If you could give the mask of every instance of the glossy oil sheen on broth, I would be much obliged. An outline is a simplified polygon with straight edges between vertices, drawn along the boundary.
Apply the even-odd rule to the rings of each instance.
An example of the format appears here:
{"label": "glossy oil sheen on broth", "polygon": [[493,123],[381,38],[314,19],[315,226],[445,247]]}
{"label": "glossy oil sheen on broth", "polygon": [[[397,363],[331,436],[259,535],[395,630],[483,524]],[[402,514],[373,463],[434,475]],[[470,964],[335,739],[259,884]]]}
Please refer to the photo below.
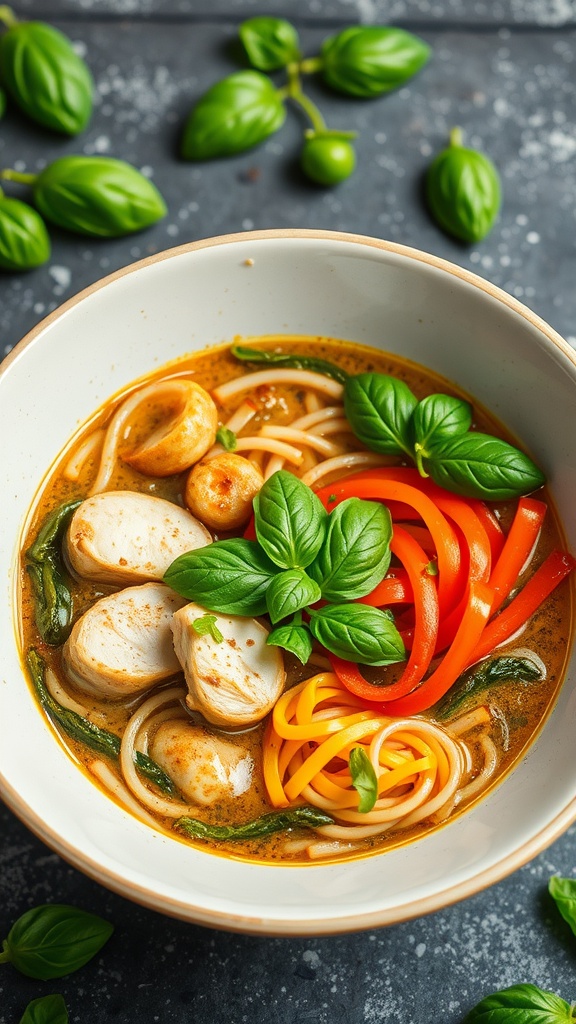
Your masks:
{"label": "glossy oil sheen on broth", "polygon": [[[263,763],[263,750],[270,749],[271,713],[244,728],[206,717],[199,703],[184,702],[185,689],[177,666],[156,684],[122,698],[89,691],[74,678],[66,648],[43,641],[36,627],[30,574],[22,567],[21,643],[24,654],[31,648],[40,655],[53,698],[101,730],[120,737],[143,702],[177,683],[181,689],[167,709],[161,705],[138,734],[167,770],[179,771],[190,755],[182,746],[180,726],[193,727],[194,757],[201,758],[205,743],[219,742],[218,754],[190,766],[199,798],[164,793],[148,778],[142,783],[152,795],[140,815],[180,839],[228,856],[294,863],[364,855],[404,843],[441,824],[486,793],[513,766],[536,734],[553,702],[562,677],[570,633],[570,595],[566,585],[556,588],[515,637],[496,653],[529,659],[541,669],[531,681],[504,679],[463,704],[462,714],[437,724],[459,748],[462,776],[459,791],[423,818],[406,813],[405,825],[390,816],[390,827],[364,827],[355,803],[330,827],[300,828],[297,824],[261,838],[236,839],[190,836],[173,824],[188,816],[213,826],[237,826],[311,802],[310,784],[294,799],[273,798],[273,789]],[[88,497],[96,476],[105,429],[116,411],[131,392],[163,379],[192,380],[209,392],[255,368],[242,364],[223,346],[181,360],[142,380],[99,410],[58,460],[36,502],[22,550],[29,549],[47,515],[63,503]],[[165,476],[151,475],[124,461],[176,412],[178,401],[167,392],[136,407],[126,420],[104,491],[140,492],[184,506],[189,468]],[[266,348],[326,360],[350,374],[373,373],[389,375],[405,382],[418,399],[437,392],[467,399],[454,386],[425,369],[376,350],[340,341],[278,337],[256,340]],[[264,428],[289,425],[324,407],[340,405],[303,384],[274,380],[217,404],[218,426],[223,426],[247,400],[249,421],[236,431],[238,437],[260,437]],[[60,727],[62,742],[90,779],[121,804],[138,813],[139,799],[123,775],[121,758],[102,756]],[[83,578],[69,566],[75,623],[97,602],[120,591],[117,583]],[[281,651],[286,673],[285,692],[311,677],[332,672],[324,651],[316,647],[313,661],[304,666],[291,654]],[[551,552],[564,546],[553,508],[549,507],[529,569],[532,574]],[[328,763],[329,779],[320,787],[317,808],[326,810],[333,786],[343,786],[353,740]],[[398,768],[400,756],[425,761],[422,736],[415,740],[407,754],[400,739],[392,735],[388,769]],[[319,433],[340,453],[366,451],[343,425],[334,432]],[[270,449],[242,449],[239,454],[265,473],[270,459],[280,459],[273,444]],[[365,668],[367,680],[386,685],[400,678],[402,665]],[[517,501],[503,501],[490,505],[506,535],[514,518]],[[474,404],[474,429],[505,438],[501,426]],[[278,465],[305,477],[327,456],[315,450],[296,466],[281,461]],[[426,785],[426,764],[419,781],[404,773],[389,799],[401,800],[412,786]],[[212,541],[242,535],[246,525],[229,530],[207,526]],[[374,706],[345,695],[342,699],[348,711],[361,717],[363,710]],[[313,484],[314,489],[347,476],[354,470],[342,468]],[[451,758],[430,740],[440,776]],[[96,438],[84,461],[76,457],[90,437]],[[318,741],[312,740],[298,758],[312,757]],[[433,708],[416,717],[435,723]],[[404,604],[390,606],[391,613],[407,614]],[[181,814],[164,813],[171,799]],[[384,468],[400,460],[383,457],[378,461]],[[216,653],[236,643],[225,637]],[[226,775],[227,783],[219,788],[218,775]],[[413,535],[423,540],[412,520]],[[451,734],[451,721],[460,723]],[[463,712],[473,715],[468,725]]]}

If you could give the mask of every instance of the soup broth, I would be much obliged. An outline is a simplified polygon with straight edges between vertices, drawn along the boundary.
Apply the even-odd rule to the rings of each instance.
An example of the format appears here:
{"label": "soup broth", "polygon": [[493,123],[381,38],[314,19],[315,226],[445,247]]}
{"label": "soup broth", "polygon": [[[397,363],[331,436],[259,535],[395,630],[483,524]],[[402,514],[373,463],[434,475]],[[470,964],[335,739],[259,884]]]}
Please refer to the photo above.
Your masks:
{"label": "soup broth", "polygon": [[[485,651],[482,642],[542,566],[564,548],[561,530],[545,488],[533,495],[527,509],[536,516],[543,501],[548,507],[527,557],[507,584],[501,554],[512,529],[518,529],[519,498],[488,500],[458,496],[420,475],[408,457],[371,450],[354,435],[342,404],[342,383],[305,360],[325,360],[348,375],[378,374],[404,382],[417,401],[438,394],[468,401],[457,387],[425,369],[383,352],[341,340],[281,337],[257,339],[258,349],[299,358],[302,368],[242,363],[228,345],[191,355],[140,380],[101,408],[70,442],[50,471],[29,517],[22,548],[20,639],[36,694],[61,743],[86,775],[124,808],[178,839],[227,856],[291,864],[365,855],[411,841],[462,812],[504,777],[534,739],[553,703],[561,683],[571,632],[570,555],[558,556],[558,578],[524,620]],[[312,629],[317,613],[334,601],[323,581],[296,614],[270,621],[270,607],[245,617],[197,597],[175,591],[168,566],[187,551],[182,533],[199,529],[196,553],[238,537],[257,547],[251,500],[278,473],[300,480],[321,497],[329,517],[345,500],[374,502],[390,510],[395,538],[389,563],[351,604],[380,610],[404,646],[403,658],[359,663],[327,649]],[[154,566],[156,519],[145,540],[128,524],[128,493],[158,499],[186,512],[186,522],[168,523],[170,557]],[[216,417],[196,458],[183,458],[202,432],[197,426],[183,439],[185,406],[206,423],[196,404],[207,392]],[[265,643],[271,631],[292,623],[311,651]],[[514,443],[491,415],[474,404],[472,429]],[[434,642],[417,616],[419,571],[423,598],[439,609]],[[438,531],[444,528],[460,562],[449,597],[446,575],[449,556],[438,550]],[[443,693],[426,708],[418,708],[418,695],[432,677],[443,683]],[[50,571],[52,589],[62,593],[72,610],[41,607]],[[496,593],[500,604],[478,625],[478,608]],[[478,630],[476,645],[459,656],[467,628]],[[101,496],[119,493],[118,505],[98,506]],[[401,496],[421,488],[418,509]],[[136,569],[122,544],[141,552]],[[469,589],[478,577],[476,620]],[[425,671],[416,665],[419,648],[428,651]],[[130,664],[116,663],[123,644]],[[276,563],[273,572],[301,571]],[[232,454],[237,461],[231,471],[224,460]],[[368,603],[380,585],[384,597]],[[247,478],[234,478],[238,465]]]}

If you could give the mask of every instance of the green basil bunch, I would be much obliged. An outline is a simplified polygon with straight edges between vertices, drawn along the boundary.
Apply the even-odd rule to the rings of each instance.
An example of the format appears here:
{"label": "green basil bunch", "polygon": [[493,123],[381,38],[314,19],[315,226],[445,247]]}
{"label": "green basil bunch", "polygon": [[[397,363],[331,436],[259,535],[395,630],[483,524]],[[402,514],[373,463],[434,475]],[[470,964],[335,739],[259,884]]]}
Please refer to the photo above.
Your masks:
{"label": "green basil bunch", "polygon": [[86,127],[92,112],[93,80],[87,65],[75,52],[69,39],[62,33],[48,24],[37,21],[18,21],[9,8],[2,8],[2,14],[9,27],[0,39],[0,76],[5,87],[19,107],[33,120],[47,128],[73,136]]}
{"label": "green basil bunch", "polygon": [[39,906],[27,911],[14,923],[2,945],[0,963],[10,963],[24,975],[44,981],[62,977],[78,970],[97,954],[113,932],[113,926],[101,917],[74,907],[62,904],[49,904]]}
{"label": "green basil bunch", "polygon": [[470,430],[472,415],[469,403],[455,397],[440,394],[428,396],[419,402],[404,382],[393,377],[376,373],[365,373],[348,378],[344,386],[344,407],[354,433],[370,449],[379,453],[413,458],[421,475],[431,477],[438,485],[463,496],[497,501],[513,498],[533,492],[545,483],[544,475],[527,455],[506,442],[487,434]]}
{"label": "green basil bunch", "polygon": [[273,17],[260,16],[251,18],[243,22],[239,28],[239,36],[249,62],[252,67],[265,72],[277,70],[300,58],[300,47],[298,34],[294,26],[284,19]]}
{"label": "green basil bunch", "polygon": [[499,212],[501,200],[501,189],[499,175],[492,161],[482,153],[462,146],[462,134],[460,129],[453,129],[448,147],[438,154],[430,166],[426,175],[425,190],[428,207],[434,219],[444,231],[467,243],[473,243],[482,240],[491,230]]}
{"label": "green basil bunch", "polygon": [[[267,480],[254,500],[255,542],[241,538],[214,542],[204,548],[181,555],[169,567],[163,580],[178,593],[214,612],[251,616],[268,614],[274,627],[267,642],[288,649],[305,664],[311,653],[313,637],[335,655],[361,664],[388,665],[404,659],[404,647],[391,616],[378,609],[350,602],[369,593],[385,575],[390,562],[391,519],[387,509],[379,503],[352,498],[339,504],[329,516],[313,491],[292,474],[281,470]],[[313,607],[321,599],[327,603],[321,608]],[[310,620],[303,621],[304,611]]]}
{"label": "green basil bunch", "polygon": [[285,120],[286,112],[282,96],[267,76],[258,71],[247,70],[236,73],[215,84],[199,99],[186,121],[180,151],[185,160],[204,160],[233,155],[259,144],[281,127]]}
{"label": "green basil bunch", "polygon": [[17,199],[6,197],[0,189],[0,269],[6,271],[23,271],[32,269],[41,265],[49,259],[51,250],[50,239],[44,222],[37,212],[27,204]]}
{"label": "green basil bunch", "polygon": [[58,158],[37,175],[7,170],[0,172],[1,178],[31,185],[35,205],[47,220],[58,226],[77,233],[99,237],[118,237],[141,230],[155,223],[166,214],[166,204],[154,184],[127,162],[107,157],[78,155]]}
{"label": "green basil bunch", "polygon": [[52,994],[32,1000],[28,1005],[20,1021],[20,1024],[68,1024],[69,1017],[66,1005],[63,997],[58,994]]}
{"label": "green basil bunch", "polygon": [[320,57],[320,72],[325,82],[333,89],[360,98],[368,98],[378,96],[400,86],[417,73],[429,59],[430,47],[422,40],[409,32],[393,27],[375,26],[347,28],[324,42]]}

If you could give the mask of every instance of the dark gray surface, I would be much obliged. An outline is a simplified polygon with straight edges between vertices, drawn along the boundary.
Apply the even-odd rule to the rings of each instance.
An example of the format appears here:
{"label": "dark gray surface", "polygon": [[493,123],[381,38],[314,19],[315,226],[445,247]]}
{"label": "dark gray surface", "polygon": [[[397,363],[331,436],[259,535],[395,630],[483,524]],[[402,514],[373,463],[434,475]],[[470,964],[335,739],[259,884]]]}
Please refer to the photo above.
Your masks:
{"label": "dark gray surface", "polygon": [[[330,228],[376,235],[428,250],[477,272],[519,297],[576,345],[576,4],[567,0],[513,0],[509,2],[341,0],[270,2],[267,12],[298,14],[304,49],[311,54],[335,25],[385,17],[414,26],[434,47],[433,61],[416,80],[391,96],[369,103],[338,98],[308,83],[332,126],[359,128],[358,169],[353,178],[331,193],[306,184],[296,169],[301,123],[294,113],[280,134],[260,149],[228,161],[195,166],[179,162],[175,155],[182,118],[200,91],[235,68],[228,50],[239,18],[263,11],[253,0],[217,0],[209,4],[182,0],[22,0],[20,10],[31,16],[50,17],[80,45],[95,73],[99,102],[90,128],[76,140],[57,140],[10,112],[0,127],[0,164],[31,171],[63,153],[105,153],[129,160],[150,173],[170,203],[166,220],[143,234],[119,241],[94,242],[55,232],[52,263],[28,275],[1,278],[2,356],[52,308],[98,278],[143,256],[189,240],[230,231],[283,226]],[[268,939],[228,935],[173,921],[129,903],[81,876],[43,846],[4,808],[0,808],[0,936],[25,908],[46,901],[68,902],[103,913],[116,923],[116,935],[93,963],[65,981],[41,984],[21,977],[9,966],[0,967],[0,1024],[18,1022],[28,1001],[53,990],[65,994],[72,1021],[165,1022],[326,1024],[439,1021],[456,1024],[482,995],[518,981],[530,981],[572,1000],[576,998],[576,941],[545,896],[550,874],[576,874],[575,834],[571,831],[535,860],[492,889],[427,918],[368,933],[330,938]],[[420,199],[422,172],[455,123],[463,125],[469,142],[487,150],[501,169],[506,194],[502,215],[491,236],[476,247],[463,247],[442,236],[429,221]]]}

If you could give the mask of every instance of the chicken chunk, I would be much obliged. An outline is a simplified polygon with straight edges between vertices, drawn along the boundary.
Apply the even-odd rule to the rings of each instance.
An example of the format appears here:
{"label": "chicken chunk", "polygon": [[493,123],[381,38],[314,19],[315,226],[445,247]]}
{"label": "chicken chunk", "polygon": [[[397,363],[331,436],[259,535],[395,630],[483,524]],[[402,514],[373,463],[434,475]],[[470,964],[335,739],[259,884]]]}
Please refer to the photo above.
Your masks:
{"label": "chicken chunk", "polygon": [[63,649],[63,665],[70,679],[83,691],[107,699],[117,699],[142,692],[181,671],[173,646],[170,626],[173,614],[186,602],[161,583],[149,583],[136,587],[128,588],[102,598],[93,605],[77,620]]}
{"label": "chicken chunk", "polygon": [[169,775],[185,798],[196,804],[209,805],[220,799],[238,797],[250,788],[254,767],[253,759],[242,744],[211,734],[207,728],[182,720],[169,720],[160,725],[150,745],[150,755]]}
{"label": "chicken chunk", "polygon": [[167,568],[178,555],[210,543],[212,539],[207,529],[186,510],[171,502],[154,496],[132,491],[110,491],[97,494],[83,501],[73,515],[65,540],[65,555],[72,569],[81,577],[118,586],[144,583],[151,580],[161,580]]}
{"label": "chicken chunk", "polygon": [[219,614],[214,616],[214,629],[210,632],[198,632],[193,623],[209,614],[200,606],[191,602],[173,614],[172,625],[175,651],[184,670],[189,691],[186,700],[189,707],[200,712],[211,723],[222,728],[236,729],[248,727],[262,720],[271,709],[282,692],[285,680],[283,657],[279,647],[266,645],[268,631],[255,619]]}

